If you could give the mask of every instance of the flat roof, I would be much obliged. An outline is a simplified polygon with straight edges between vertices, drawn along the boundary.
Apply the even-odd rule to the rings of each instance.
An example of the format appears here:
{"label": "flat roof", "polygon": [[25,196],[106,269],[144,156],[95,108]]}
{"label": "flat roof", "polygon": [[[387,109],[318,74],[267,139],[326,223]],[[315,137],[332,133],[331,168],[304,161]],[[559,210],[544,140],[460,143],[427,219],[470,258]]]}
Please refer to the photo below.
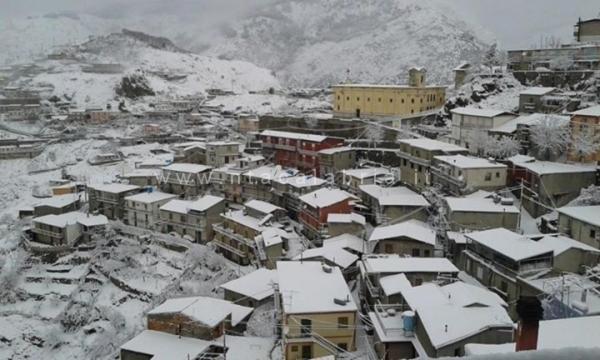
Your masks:
{"label": "flat roof", "polygon": [[108,224],[108,220],[106,216],[102,215],[89,215],[85,213],[81,212],[75,211],[57,215],[53,214],[46,215],[32,219],[33,223],[39,223],[61,228],[78,223],[85,226],[93,226],[104,225]]}
{"label": "flat roof", "polygon": [[395,89],[399,90],[408,89],[445,89],[445,86],[432,85],[428,85],[421,87],[414,87],[406,85],[382,84],[362,84],[342,84],[332,85],[332,88],[363,88],[386,89]]}
{"label": "flat roof", "polygon": [[344,214],[330,213],[327,218],[327,222],[330,223],[356,223],[364,226],[366,224],[366,220],[364,216],[361,215],[356,213]]}
{"label": "flat roof", "polygon": [[513,205],[503,205],[499,202],[495,203],[493,199],[485,198],[468,198],[444,197],[445,200],[451,212],[472,212],[495,213],[519,213],[519,209]]}
{"label": "flat roof", "polygon": [[191,173],[200,173],[211,169],[211,167],[209,166],[197,164],[185,163],[174,163],[163,168],[163,170]]}
{"label": "flat roof", "polygon": [[169,199],[173,199],[176,198],[176,195],[168,193],[164,193],[159,191],[154,191],[150,192],[144,192],[125,197],[125,200],[138,202],[143,203],[152,203]]}
{"label": "flat roof", "polygon": [[211,342],[204,340],[188,337],[183,337],[164,332],[149,330],[145,330],[121,346],[121,350],[150,355],[152,360],[186,360],[195,358],[200,354],[208,349],[212,345],[222,346],[215,342]]}
{"label": "flat roof", "polygon": [[446,258],[442,258],[408,257],[401,257],[396,254],[392,255],[367,257],[367,258],[363,260],[364,268],[367,273],[453,273],[458,273],[459,269]]}
{"label": "flat roof", "polygon": [[354,149],[350,147],[345,146],[343,147],[336,147],[325,149],[318,151],[318,153],[325,154],[334,154],[344,152],[353,151]]}
{"label": "flat roof", "polygon": [[34,206],[36,207],[41,206],[45,206],[57,208],[61,208],[72,204],[80,200],[80,194],[67,194],[54,196],[48,198],[42,199]]}
{"label": "flat roof", "polygon": [[342,269],[346,269],[355,263],[359,258],[358,256],[346,250],[341,247],[335,246],[323,246],[325,247],[320,247],[308,249],[304,251],[300,254],[295,257],[294,256],[294,260],[299,260],[324,259],[338,266]]}
{"label": "flat roof", "polygon": [[573,112],[573,115],[585,116],[589,116],[600,117],[600,105],[595,105],[597,106],[594,106],[583,109]]}
{"label": "flat roof", "polygon": [[506,159],[515,165],[526,169],[539,175],[576,173],[595,172],[597,171],[595,166],[579,164],[570,164],[537,160],[517,155],[517,156]]}
{"label": "flat roof", "polygon": [[276,211],[280,210],[284,211],[286,210],[280,207],[264,201],[252,199],[252,200],[247,201],[244,205],[245,207],[256,210],[262,213],[266,214],[270,214]]}
{"label": "flat roof", "polygon": [[140,189],[138,186],[134,185],[125,184],[119,183],[111,183],[107,184],[89,185],[90,188],[95,190],[98,191],[110,193],[121,193],[130,191],[138,189]]}
{"label": "flat roof", "polygon": [[319,143],[324,141],[329,138],[327,136],[310,134],[304,133],[299,133],[283,131],[271,130],[265,130],[260,133],[261,137],[262,136],[276,137],[283,138],[298,140],[314,142],[318,142]]}
{"label": "flat roof", "polygon": [[451,110],[452,113],[461,115],[472,116],[491,118],[503,115],[516,115],[509,111],[504,110],[492,109],[484,109],[473,107],[463,107],[461,108],[456,108]]}
{"label": "flat roof", "polygon": [[[310,261],[277,261],[277,268],[279,285],[284,313],[291,314],[346,312],[357,312],[357,307],[339,267],[326,267],[331,272],[326,272],[320,262]],[[338,304],[334,299],[339,299],[342,304]]]}
{"label": "flat roof", "polygon": [[556,88],[552,87],[530,87],[520,92],[521,95],[545,95],[550,93],[556,90]]}
{"label": "flat roof", "polygon": [[595,226],[600,226],[600,204],[595,206],[570,206],[559,208],[558,211],[560,213],[583,222],[591,224]]}
{"label": "flat roof", "polygon": [[401,143],[408,144],[408,145],[430,151],[434,151],[455,152],[464,152],[468,151],[467,149],[456,145],[436,140],[424,138],[418,138],[416,139],[403,139],[398,141]]}
{"label": "flat roof", "polygon": [[494,162],[487,159],[471,156],[467,156],[459,154],[457,155],[439,156],[435,156],[434,159],[459,168],[464,169],[471,169],[494,168],[508,168],[505,164]]}
{"label": "flat roof", "polygon": [[390,175],[393,173],[389,169],[380,167],[370,167],[372,168],[349,169],[345,169],[341,171],[344,176],[348,176],[360,179],[382,176]]}

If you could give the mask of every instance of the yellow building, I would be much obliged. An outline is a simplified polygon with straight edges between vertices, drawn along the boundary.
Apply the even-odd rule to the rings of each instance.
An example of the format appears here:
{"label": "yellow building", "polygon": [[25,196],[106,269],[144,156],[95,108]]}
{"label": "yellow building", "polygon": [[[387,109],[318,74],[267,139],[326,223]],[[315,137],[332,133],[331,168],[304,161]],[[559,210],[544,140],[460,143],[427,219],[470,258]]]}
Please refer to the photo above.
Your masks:
{"label": "yellow building", "polygon": [[283,353],[286,360],[309,359],[339,354],[347,351],[352,352],[356,350],[357,307],[339,268],[326,265],[313,261],[278,261],[277,266],[279,288],[276,298],[279,320],[281,321],[283,336]]}
{"label": "yellow building", "polygon": [[339,116],[357,117],[366,116],[389,117],[411,115],[438,109],[445,104],[445,87],[439,86],[425,86],[425,69],[413,68],[409,71],[409,85],[381,85],[359,84],[342,84],[333,86],[333,105],[334,113]]}

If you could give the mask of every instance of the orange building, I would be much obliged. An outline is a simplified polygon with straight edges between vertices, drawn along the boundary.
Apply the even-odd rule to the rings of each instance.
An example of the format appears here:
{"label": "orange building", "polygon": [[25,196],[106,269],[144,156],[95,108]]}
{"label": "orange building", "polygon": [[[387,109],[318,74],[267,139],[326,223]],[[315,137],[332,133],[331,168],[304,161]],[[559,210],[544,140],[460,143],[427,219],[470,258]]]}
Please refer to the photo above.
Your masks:
{"label": "orange building", "polygon": [[[569,155],[569,160],[588,163],[593,162],[600,163],[600,105],[592,107],[574,112],[571,119],[572,146]],[[595,151],[589,152],[589,149],[595,147]],[[588,151],[583,150],[588,148]]]}

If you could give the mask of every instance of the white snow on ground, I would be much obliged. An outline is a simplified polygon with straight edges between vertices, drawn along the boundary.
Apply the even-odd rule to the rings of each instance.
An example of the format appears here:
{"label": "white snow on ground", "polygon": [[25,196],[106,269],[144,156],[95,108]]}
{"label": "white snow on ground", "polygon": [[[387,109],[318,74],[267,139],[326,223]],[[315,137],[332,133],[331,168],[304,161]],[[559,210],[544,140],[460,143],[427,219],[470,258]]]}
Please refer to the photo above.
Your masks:
{"label": "white snow on ground", "polygon": [[313,109],[321,109],[330,107],[330,102],[326,99],[294,99],[284,95],[274,94],[239,94],[241,95],[219,96],[206,104],[213,106],[223,105],[223,110],[261,114],[272,113],[299,113]]}

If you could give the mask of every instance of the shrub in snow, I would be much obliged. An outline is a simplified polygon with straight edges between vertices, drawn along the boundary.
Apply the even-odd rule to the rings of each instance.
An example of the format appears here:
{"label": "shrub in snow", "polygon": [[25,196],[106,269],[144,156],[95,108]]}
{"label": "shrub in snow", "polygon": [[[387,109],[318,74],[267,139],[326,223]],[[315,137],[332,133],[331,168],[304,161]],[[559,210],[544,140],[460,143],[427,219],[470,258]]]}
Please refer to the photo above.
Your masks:
{"label": "shrub in snow", "polygon": [[571,142],[570,131],[569,127],[562,122],[553,115],[549,114],[544,117],[540,122],[530,128],[530,138],[534,148],[537,152],[539,156],[546,160],[550,160],[553,156],[557,156],[567,151]]}
{"label": "shrub in snow", "polygon": [[0,266],[1,270],[0,275],[0,302],[5,303],[15,302],[17,285],[20,277],[20,270],[24,262],[25,255],[22,250],[15,250],[0,258]]}
{"label": "shrub in snow", "polygon": [[600,205],[600,186],[591,185],[587,188],[582,189],[579,196],[568,205],[570,206],[591,206]]}

